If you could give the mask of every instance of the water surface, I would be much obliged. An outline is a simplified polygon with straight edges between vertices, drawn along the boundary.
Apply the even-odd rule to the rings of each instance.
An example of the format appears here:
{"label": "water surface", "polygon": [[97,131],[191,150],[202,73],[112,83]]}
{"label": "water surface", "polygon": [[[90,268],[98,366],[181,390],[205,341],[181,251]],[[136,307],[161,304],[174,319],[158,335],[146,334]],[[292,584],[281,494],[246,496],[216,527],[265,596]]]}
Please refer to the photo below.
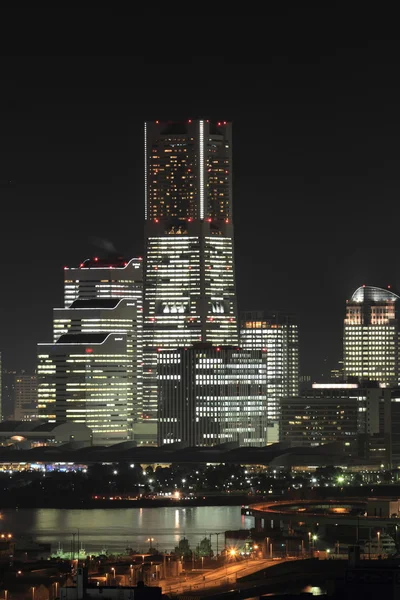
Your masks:
{"label": "water surface", "polygon": [[[130,547],[141,552],[148,548],[147,538],[154,538],[153,544],[163,551],[172,550],[185,535],[189,540],[193,549],[205,535],[243,528],[247,529],[253,526],[253,517],[242,516],[238,506],[206,507],[174,507],[77,510],[71,509],[4,509],[1,513],[0,530],[18,535],[26,534],[41,542],[51,542],[53,552],[60,544],[64,551],[70,551],[73,532],[77,542],[77,532],[86,551],[90,553],[99,553],[104,547],[110,552],[121,552]],[[224,544],[224,535],[219,535],[219,552]],[[214,551],[216,550],[216,536],[212,534],[211,538]]]}

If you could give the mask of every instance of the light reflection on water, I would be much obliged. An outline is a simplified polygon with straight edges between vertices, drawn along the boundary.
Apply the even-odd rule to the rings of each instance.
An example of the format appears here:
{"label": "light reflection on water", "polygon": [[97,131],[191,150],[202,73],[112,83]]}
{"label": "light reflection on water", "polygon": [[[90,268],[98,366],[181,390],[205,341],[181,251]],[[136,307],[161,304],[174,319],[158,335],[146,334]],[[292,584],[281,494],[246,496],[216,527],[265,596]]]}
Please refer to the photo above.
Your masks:
{"label": "light reflection on water", "polygon": [[[49,509],[3,510],[0,529],[17,535],[26,534],[41,542],[51,542],[53,551],[57,549],[59,542],[65,551],[69,550],[73,533],[79,532],[79,538],[87,552],[100,552],[103,547],[111,551],[123,551],[127,547],[131,547],[141,552],[147,549],[146,539],[153,537],[160,550],[172,550],[183,536],[187,537],[193,549],[204,536],[214,533],[243,528],[248,529],[253,526],[254,518],[242,516],[239,507],[231,506],[227,507],[218,506],[214,507],[185,507],[179,508],[171,507],[149,508],[72,510]],[[216,536],[211,536],[212,544],[216,550]],[[219,536],[219,550],[223,545],[223,536]]]}

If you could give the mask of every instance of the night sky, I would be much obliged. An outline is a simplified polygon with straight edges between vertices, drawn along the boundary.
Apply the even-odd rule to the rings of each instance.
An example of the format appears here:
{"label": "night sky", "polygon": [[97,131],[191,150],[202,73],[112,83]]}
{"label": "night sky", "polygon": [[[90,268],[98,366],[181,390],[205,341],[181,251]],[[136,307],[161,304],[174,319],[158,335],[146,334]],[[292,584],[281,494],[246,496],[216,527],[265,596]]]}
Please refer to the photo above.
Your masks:
{"label": "night sky", "polygon": [[0,348],[5,368],[35,369],[37,341],[51,341],[52,307],[63,305],[63,265],[75,266],[88,256],[101,255],[92,238],[107,238],[126,257],[143,255],[144,188],[143,183],[143,121],[154,119],[208,118],[234,121],[234,210],[237,286],[240,309],[278,309],[298,313],[302,373],[318,377],[335,367],[341,356],[342,323],[345,301],[360,283],[399,286],[398,220],[400,189],[400,128],[399,43],[371,42],[356,47],[281,45],[257,63],[239,64],[226,56],[187,57],[187,62],[176,64],[146,63],[145,57],[4,57],[0,77],[0,168],[2,292],[0,298]]}

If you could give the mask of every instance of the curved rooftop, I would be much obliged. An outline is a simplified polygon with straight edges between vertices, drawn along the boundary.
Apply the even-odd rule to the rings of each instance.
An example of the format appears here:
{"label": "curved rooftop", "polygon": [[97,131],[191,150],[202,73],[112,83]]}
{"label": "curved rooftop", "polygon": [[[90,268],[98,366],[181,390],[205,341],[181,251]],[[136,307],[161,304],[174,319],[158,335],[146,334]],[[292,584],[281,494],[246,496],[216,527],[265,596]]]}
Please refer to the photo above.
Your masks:
{"label": "curved rooftop", "polygon": [[400,299],[400,296],[388,289],[381,288],[372,286],[363,285],[358,288],[353,294],[350,301],[357,302],[384,302],[391,301],[395,302]]}
{"label": "curved rooftop", "polygon": [[345,453],[344,447],[339,448],[336,443],[318,447],[306,448],[290,447],[283,443],[272,444],[265,447],[234,447],[222,445],[211,447],[188,447],[183,445],[167,444],[159,447],[143,446],[136,446],[130,442],[124,442],[109,446],[88,445],[80,448],[73,448],[68,444],[42,447],[35,449],[17,449],[12,446],[0,447],[0,463],[17,462],[72,462],[82,464],[101,462],[116,462],[127,461],[140,464],[159,463],[216,463],[288,465],[295,464],[320,466],[325,465],[349,464],[352,460]]}

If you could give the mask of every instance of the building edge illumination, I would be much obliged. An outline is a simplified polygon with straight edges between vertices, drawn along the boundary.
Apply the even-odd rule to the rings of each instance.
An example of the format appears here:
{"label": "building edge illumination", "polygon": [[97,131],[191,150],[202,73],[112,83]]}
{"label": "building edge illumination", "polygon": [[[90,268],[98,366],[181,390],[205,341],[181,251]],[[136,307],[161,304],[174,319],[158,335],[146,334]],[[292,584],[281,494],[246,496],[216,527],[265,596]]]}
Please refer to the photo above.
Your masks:
{"label": "building edge illumination", "polygon": [[200,219],[204,219],[204,121],[200,119],[199,126],[199,179],[200,179],[199,183],[200,201],[199,205],[200,211]]}
{"label": "building edge illumination", "polygon": [[144,126],[144,181],[145,203],[145,220],[147,220],[147,216],[148,212],[147,207],[147,124],[145,121]]}

